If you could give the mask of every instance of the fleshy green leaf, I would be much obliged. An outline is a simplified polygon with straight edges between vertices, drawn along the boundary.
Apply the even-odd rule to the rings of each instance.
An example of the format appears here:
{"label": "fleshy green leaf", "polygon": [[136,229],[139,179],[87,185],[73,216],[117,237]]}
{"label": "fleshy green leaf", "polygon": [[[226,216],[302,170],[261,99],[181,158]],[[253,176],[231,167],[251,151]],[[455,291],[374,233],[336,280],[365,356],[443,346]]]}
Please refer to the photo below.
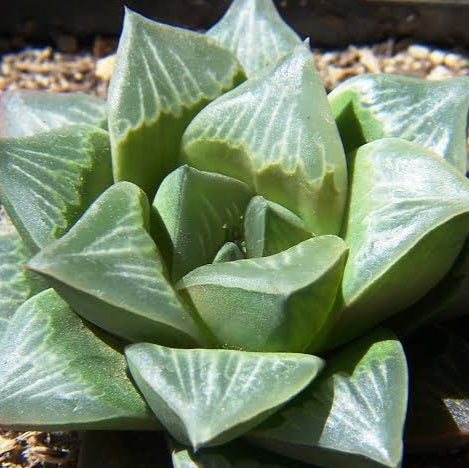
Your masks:
{"label": "fleshy green leaf", "polygon": [[243,79],[244,75],[238,62],[232,53],[205,35],[151,21],[127,9],[117,55],[116,65],[109,89],[109,127],[111,136],[115,179],[131,181],[142,187],[152,199],[158,185],[166,175],[179,165],[180,141],[185,128],[199,110],[206,104],[234,86]]}
{"label": "fleshy green leaf", "polygon": [[323,360],[314,356],[298,354],[251,353],[239,351],[194,349],[188,350],[173,349],[145,343],[141,343],[126,347],[126,355],[131,373],[146,400],[164,426],[178,441],[191,445],[196,451],[199,447],[223,444],[252,428],[306,387],[323,368]]}
{"label": "fleshy green leaf", "polygon": [[362,146],[352,159],[351,166],[352,179],[349,210],[345,225],[344,238],[350,249],[350,255],[345,268],[342,290],[344,309],[332,334],[327,340],[329,348],[359,335],[365,330],[416,302],[443,278],[450,268],[462,247],[469,229],[469,181],[452,166],[422,146],[399,139],[384,139]]}
{"label": "fleshy green leaf", "polygon": [[469,315],[469,239],[467,239],[458,257],[448,273],[432,290],[416,303],[396,316],[391,318],[387,325],[401,335],[412,333],[416,328],[428,323],[443,322],[464,315]]}
{"label": "fleshy green leaf", "polygon": [[378,74],[355,77],[340,85],[328,96],[338,124],[346,151],[350,151],[367,142],[387,137],[397,137],[421,144],[443,157],[461,172],[465,173],[467,156],[466,129],[469,106],[469,77],[462,77],[440,81],[431,81],[395,75]]}
{"label": "fleshy green leaf", "polygon": [[314,64],[313,57],[307,45],[301,45],[291,54],[209,105],[199,113],[186,130],[183,139],[183,148],[188,164],[203,170],[221,173],[246,182],[256,193],[285,207],[304,220],[308,229],[317,234],[337,234],[340,228],[347,189],[346,163],[341,142],[323,86]]}
{"label": "fleshy green leaf", "polygon": [[244,258],[244,256],[238,245],[232,242],[226,242],[220,249],[217,253],[212,263],[230,262],[231,261],[240,260]]}
{"label": "fleshy green leaf", "polygon": [[311,232],[307,230],[302,220],[295,215],[290,211],[278,204],[267,200],[260,196],[256,196],[251,200],[246,211],[244,221],[244,228],[247,257],[260,257],[272,255],[279,253],[313,236]]}
{"label": "fleshy green leaf", "polygon": [[29,136],[0,139],[0,197],[18,231],[31,250],[35,251],[49,244],[55,239],[63,235],[95,198],[112,183],[112,173],[108,134],[103,130],[86,125],[72,125]]}
{"label": "fleshy green leaf", "polygon": [[407,402],[407,372],[405,356],[400,343],[387,331],[379,330],[339,351],[328,360],[325,372],[302,394],[252,433],[252,440],[264,447],[306,462],[337,468],[382,466],[399,467],[402,455],[402,438]]}
{"label": "fleshy green leaf", "polygon": [[347,250],[343,240],[334,236],[322,236],[307,240],[281,253],[268,257],[249,259],[203,266],[186,275],[176,287],[223,347],[254,351],[278,351],[301,352],[314,340],[327,321],[331,320],[330,313],[341,281]]}
{"label": "fleshy green leaf", "polygon": [[242,182],[219,174],[199,171],[187,166],[182,166],[165,178],[157,193],[153,206],[157,211],[171,240],[172,250],[168,263],[173,281],[176,281],[192,270],[200,266],[211,262],[220,248],[228,241],[242,239],[243,214],[253,194],[248,186]]}
{"label": "fleshy green leaf", "polygon": [[246,71],[250,75],[275,62],[288,53],[302,41],[299,37],[281,18],[272,0],[234,0],[225,15],[220,21],[207,31],[207,35],[216,39],[229,49],[235,53]]}
{"label": "fleshy green leaf", "polygon": [[52,283],[54,287],[79,314],[91,322],[108,331],[132,341],[153,341],[178,345],[194,345],[199,339],[199,330],[164,276],[164,268],[157,248],[147,231],[149,223],[149,203],[144,193],[136,186],[125,181],[112,186],[98,199],[66,235],[37,254],[29,263],[30,268],[46,276]]}
{"label": "fleshy green leaf", "polygon": [[0,224],[0,340],[8,321],[19,306],[31,296],[43,289],[42,281],[35,275],[25,270],[23,266],[31,256],[15,229],[12,225]]}
{"label": "fleshy green leaf", "polygon": [[188,448],[175,442],[171,443],[171,452],[173,467],[176,468],[287,468],[303,468],[308,465],[261,450],[237,440],[221,447],[209,448],[195,453]]}
{"label": "fleshy green leaf", "polygon": [[0,95],[0,137],[17,137],[26,136],[56,128],[76,124],[86,124],[106,128],[106,102],[96,97],[82,93],[53,93],[24,90],[13,90]]}
{"label": "fleshy green leaf", "polygon": [[31,298],[17,310],[0,339],[0,420],[2,426],[17,429],[39,430],[88,429],[109,429],[114,428],[143,429],[156,428],[157,424],[141,396],[133,386],[126,374],[126,364],[123,355],[97,337],[53,290],[49,289]]}
{"label": "fleshy green leaf", "polygon": [[[409,412],[406,424],[406,443],[412,450],[440,451],[460,447],[469,442],[469,376],[468,372],[469,352],[469,341],[456,333],[441,327],[435,327],[432,329],[428,328],[419,336],[406,345],[406,350],[409,360],[409,367],[411,379]],[[468,330],[469,321],[457,324],[458,329]]]}

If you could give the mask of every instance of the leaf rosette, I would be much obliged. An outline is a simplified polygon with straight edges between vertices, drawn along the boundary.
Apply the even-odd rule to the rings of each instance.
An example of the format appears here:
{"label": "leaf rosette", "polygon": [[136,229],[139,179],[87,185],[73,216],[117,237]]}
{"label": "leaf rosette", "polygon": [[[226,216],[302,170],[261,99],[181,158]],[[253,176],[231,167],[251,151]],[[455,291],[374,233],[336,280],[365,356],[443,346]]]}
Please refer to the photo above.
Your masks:
{"label": "leaf rosette", "polygon": [[408,388],[405,349],[391,329],[375,328],[382,323],[399,332],[466,313],[463,299],[468,297],[467,242],[469,227],[469,183],[465,175],[466,153],[464,144],[469,103],[469,83],[466,77],[434,83],[403,77],[375,75],[352,79],[327,95],[315,68],[312,51],[281,19],[271,0],[235,0],[223,18],[205,34],[161,24],[127,9],[107,104],[83,94],[57,95],[16,91],[0,95],[0,199],[12,221],[0,224],[0,425],[14,429],[138,429],[167,431],[174,467],[223,466],[349,466],[401,466]]}

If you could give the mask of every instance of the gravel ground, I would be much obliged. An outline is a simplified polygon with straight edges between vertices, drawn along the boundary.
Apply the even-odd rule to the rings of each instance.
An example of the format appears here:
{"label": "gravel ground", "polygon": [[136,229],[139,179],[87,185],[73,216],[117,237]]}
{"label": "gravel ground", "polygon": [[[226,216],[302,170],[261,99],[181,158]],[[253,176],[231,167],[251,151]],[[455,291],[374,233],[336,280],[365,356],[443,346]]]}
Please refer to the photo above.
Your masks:
{"label": "gravel ground", "polygon": [[[61,52],[49,47],[41,49],[27,49],[18,53],[0,55],[0,90],[25,89],[47,90],[57,92],[82,91],[105,97],[114,61],[113,55],[109,55],[114,46],[114,41],[105,41],[97,39],[92,52],[88,51],[73,54]],[[446,50],[405,42],[390,41],[368,47],[351,46],[344,50],[315,50],[316,64],[327,89],[330,90],[346,79],[359,74],[381,72],[402,74],[430,79],[442,79],[454,76],[469,75],[469,52],[461,50]],[[1,468],[38,467],[76,467],[78,437],[76,433],[52,433],[0,431],[0,464]],[[454,458],[431,459],[431,463],[424,462],[406,463],[406,466],[437,468],[463,466],[468,462],[466,454]],[[4,218],[0,206],[0,225]]]}

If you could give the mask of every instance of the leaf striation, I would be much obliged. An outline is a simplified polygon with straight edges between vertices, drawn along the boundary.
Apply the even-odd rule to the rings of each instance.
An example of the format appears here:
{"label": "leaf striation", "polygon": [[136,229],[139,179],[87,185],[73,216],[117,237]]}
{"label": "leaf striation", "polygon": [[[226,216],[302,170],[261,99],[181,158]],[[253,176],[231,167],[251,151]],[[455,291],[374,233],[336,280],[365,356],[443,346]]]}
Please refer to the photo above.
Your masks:
{"label": "leaf striation", "polygon": [[244,74],[235,56],[212,39],[202,34],[154,22],[126,8],[123,30],[118,48],[116,66],[109,88],[109,125],[112,147],[114,175],[116,181],[127,180],[139,185],[151,200],[163,178],[180,164],[179,148],[181,138],[185,128],[201,108],[224,92],[232,88],[243,79]]}
{"label": "leaf striation", "polygon": [[202,341],[198,328],[176,295],[165,275],[164,266],[156,246],[149,234],[149,203],[144,193],[136,186],[126,181],[114,185],[104,192],[68,233],[32,258],[27,266],[51,279],[54,287],[82,317],[110,332],[131,341],[154,341],[189,346]]}
{"label": "leaf striation", "polygon": [[469,106],[469,77],[461,77],[440,81],[431,81],[395,75],[377,74],[356,77],[346,81],[333,90],[329,96],[329,100],[336,118],[345,148],[348,152],[368,142],[382,138],[397,137],[423,145],[441,156],[465,175],[467,163],[466,131]]}
{"label": "leaf striation", "polygon": [[126,355],[131,373],[148,403],[162,423],[175,439],[197,450],[201,447],[224,444],[256,425],[306,387],[322,369],[323,361],[319,358],[303,354],[253,353],[236,351],[191,349],[187,350],[167,348],[153,344],[139,343],[126,347]]}
{"label": "leaf striation", "polygon": [[14,90],[0,94],[0,137],[15,137],[28,136],[53,129],[76,124],[86,124],[97,127],[106,128],[107,123],[106,108],[106,102],[96,97],[82,93],[54,93],[25,90]]}
{"label": "leaf striation", "polygon": [[2,357],[0,364],[0,418],[2,426],[18,430],[109,429],[153,429],[158,427],[157,423],[140,395],[133,386],[126,374],[126,365],[123,356],[97,337],[53,290],[49,289],[31,298],[17,310],[0,339],[0,353]]}
{"label": "leaf striation", "polygon": [[402,436],[407,404],[407,370],[404,352],[400,344],[389,331],[378,330],[338,351],[329,358],[325,372],[300,396],[252,433],[252,440],[264,447],[306,462],[325,466],[358,468],[376,466],[399,467],[402,456]]}
{"label": "leaf striation", "polygon": [[272,0],[234,0],[222,19],[207,31],[207,35],[216,39],[236,55],[246,71],[249,77],[267,66],[272,64],[291,51],[302,41],[299,37],[281,18]]}
{"label": "leaf striation", "polygon": [[258,194],[287,208],[302,219],[309,230],[318,234],[337,234],[340,228],[346,196],[347,180],[345,157],[336,126],[310,50],[306,45],[301,44],[295,48],[294,52],[209,105],[198,114],[188,127],[183,138],[184,159],[188,164],[201,170],[216,172],[244,181]]}
{"label": "leaf striation", "polygon": [[0,197],[18,231],[30,249],[34,252],[46,246],[65,233],[97,196],[112,183],[111,163],[108,134],[103,130],[86,125],[72,125],[29,136],[0,139]]}

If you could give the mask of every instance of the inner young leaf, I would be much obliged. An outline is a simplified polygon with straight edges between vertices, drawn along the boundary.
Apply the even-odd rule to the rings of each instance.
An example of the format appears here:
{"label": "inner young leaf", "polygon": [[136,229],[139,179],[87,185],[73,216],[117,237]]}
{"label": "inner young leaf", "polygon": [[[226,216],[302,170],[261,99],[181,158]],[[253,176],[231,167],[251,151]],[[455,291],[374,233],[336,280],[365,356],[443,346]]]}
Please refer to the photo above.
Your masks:
{"label": "inner young leaf", "polygon": [[303,352],[321,330],[325,323],[331,319],[330,314],[342,276],[347,250],[343,240],[334,236],[321,236],[303,242],[278,254],[267,257],[234,261],[202,266],[185,276],[177,285],[178,290],[192,307],[223,347],[254,351],[276,351]]}
{"label": "inner young leaf", "polygon": [[171,252],[166,256],[173,282],[177,280],[199,266],[210,263],[220,248],[228,241],[240,241],[242,237],[243,214],[253,194],[247,185],[237,180],[218,174],[199,171],[188,166],[182,166],[165,178],[156,195],[153,205],[163,226],[155,233],[156,237],[163,228],[171,240]]}

